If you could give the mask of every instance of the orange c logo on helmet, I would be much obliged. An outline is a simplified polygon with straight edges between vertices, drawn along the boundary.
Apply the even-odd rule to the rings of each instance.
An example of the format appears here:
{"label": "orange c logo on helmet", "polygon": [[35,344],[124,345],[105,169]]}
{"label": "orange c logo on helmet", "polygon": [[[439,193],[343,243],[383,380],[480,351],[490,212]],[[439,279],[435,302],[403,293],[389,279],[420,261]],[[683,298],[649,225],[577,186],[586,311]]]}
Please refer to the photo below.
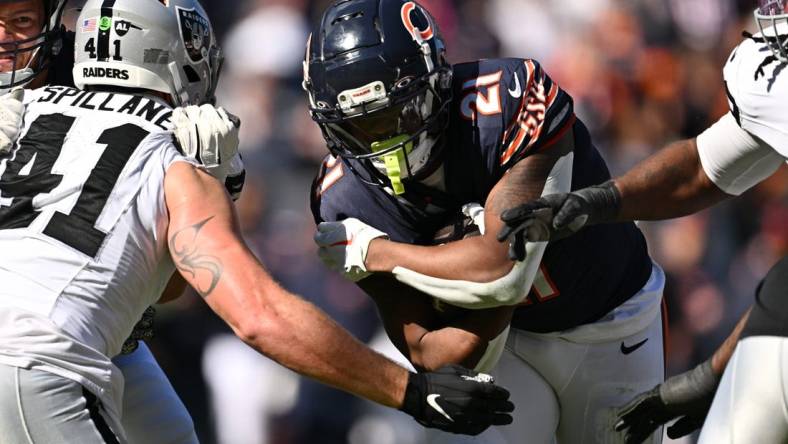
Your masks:
{"label": "orange c logo on helmet", "polygon": [[417,7],[414,2],[405,2],[401,9],[401,16],[404,26],[418,43],[432,39],[434,35],[432,27],[429,23],[429,19],[424,17],[428,24],[427,29],[423,30],[417,28],[411,18],[411,14]]}

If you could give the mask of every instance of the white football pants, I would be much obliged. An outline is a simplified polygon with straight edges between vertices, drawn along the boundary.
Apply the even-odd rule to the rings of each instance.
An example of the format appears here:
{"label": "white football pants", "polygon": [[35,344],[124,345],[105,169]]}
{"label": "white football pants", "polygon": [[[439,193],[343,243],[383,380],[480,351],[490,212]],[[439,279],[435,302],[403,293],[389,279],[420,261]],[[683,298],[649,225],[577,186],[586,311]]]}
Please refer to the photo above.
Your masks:
{"label": "white football pants", "polygon": [[[664,381],[663,327],[661,309],[665,273],[655,264],[650,279],[640,292],[595,323],[556,333],[538,334],[512,328],[504,352],[493,373],[498,383],[509,390],[515,407],[513,424],[489,429],[476,437],[465,437],[429,430],[428,441],[432,444],[480,443],[489,444],[596,444],[623,443],[623,438],[614,429],[616,408],[625,404],[637,395]],[[661,428],[646,442],[658,444],[663,440]]]}
{"label": "white football pants", "polygon": [[112,421],[93,395],[88,392],[77,382],[47,371],[17,367],[0,364],[0,444],[43,444],[66,443],[93,444],[126,444],[122,431],[110,425]]}
{"label": "white football pants", "polygon": [[772,336],[753,336],[740,340],[727,366],[701,433],[698,444],[775,444],[788,443],[788,338]]}
{"label": "white football pants", "polygon": [[138,348],[131,354],[117,356],[112,362],[120,369],[124,377],[124,389],[121,422],[128,440],[130,444],[154,443],[159,444],[194,444],[198,443],[192,419],[179,397],[147,346],[141,341]]}

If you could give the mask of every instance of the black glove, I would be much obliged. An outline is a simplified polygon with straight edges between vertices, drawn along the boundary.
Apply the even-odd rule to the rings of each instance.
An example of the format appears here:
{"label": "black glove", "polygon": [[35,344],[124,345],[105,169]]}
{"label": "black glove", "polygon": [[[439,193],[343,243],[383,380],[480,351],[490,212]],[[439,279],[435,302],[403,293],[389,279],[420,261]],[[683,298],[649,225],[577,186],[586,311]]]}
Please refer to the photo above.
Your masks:
{"label": "black glove", "polygon": [[133,353],[138,347],[138,340],[150,340],[153,336],[154,317],[156,312],[153,307],[148,307],[144,313],[140,321],[135,325],[131,335],[123,344],[120,354],[125,355]]}
{"label": "black glove", "polygon": [[626,444],[639,444],[649,437],[657,428],[676,418],[680,418],[676,423],[668,428],[667,433],[672,440],[688,434],[701,427],[707,415],[721,377],[715,374],[709,360],[689,371],[668,379],[663,383],[640,395],[618,410],[615,430],[623,432]]}
{"label": "black glove", "polygon": [[567,193],[551,194],[503,212],[501,218],[506,225],[498,234],[498,240],[502,242],[510,238],[509,257],[513,260],[525,260],[525,241],[535,242],[555,240],[569,236],[587,225],[613,221],[620,210],[620,194],[612,180],[602,184]]}
{"label": "black glove", "polygon": [[451,365],[430,373],[411,373],[407,387],[404,401],[401,410],[412,416],[423,426],[458,434],[477,435],[492,425],[506,425],[511,423],[514,406],[508,399],[510,392],[494,384],[491,376],[477,373],[459,366]]}

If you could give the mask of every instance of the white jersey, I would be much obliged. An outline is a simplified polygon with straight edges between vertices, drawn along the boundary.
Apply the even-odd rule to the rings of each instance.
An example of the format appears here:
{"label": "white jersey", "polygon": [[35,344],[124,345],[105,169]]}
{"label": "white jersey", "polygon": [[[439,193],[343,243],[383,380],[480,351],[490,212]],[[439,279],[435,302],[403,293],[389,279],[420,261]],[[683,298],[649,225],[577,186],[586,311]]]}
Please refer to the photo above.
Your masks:
{"label": "white jersey", "polygon": [[124,380],[109,358],[117,354],[147,306],[155,303],[174,270],[166,243],[168,220],[163,187],[165,172],[174,161],[189,161],[174,146],[171,133],[165,131],[172,110],[161,101],[147,97],[101,92],[87,92],[65,87],[48,87],[27,93],[24,125],[15,150],[0,162],[0,338],[0,363],[25,367],[36,367],[77,381],[101,398],[107,410],[117,419]]}
{"label": "white jersey", "polygon": [[733,195],[738,195],[771,175],[788,157],[788,71],[786,65],[774,59],[767,43],[748,38],[733,50],[723,70],[724,78],[731,112],[698,137],[698,149],[702,165],[709,178],[724,191]]}

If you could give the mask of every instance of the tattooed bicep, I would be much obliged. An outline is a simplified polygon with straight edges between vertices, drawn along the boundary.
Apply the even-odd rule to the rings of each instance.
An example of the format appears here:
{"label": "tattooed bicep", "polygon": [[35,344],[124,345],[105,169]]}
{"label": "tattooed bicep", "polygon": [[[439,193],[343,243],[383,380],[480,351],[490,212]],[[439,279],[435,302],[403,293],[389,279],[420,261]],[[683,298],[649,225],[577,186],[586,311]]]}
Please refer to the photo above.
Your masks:
{"label": "tattooed bicep", "polygon": [[492,190],[485,205],[485,210],[499,215],[505,210],[540,197],[545,186],[546,181],[558,159],[573,151],[574,143],[573,131],[569,130],[559,140],[535,153],[519,161],[508,170]]}
{"label": "tattooed bicep", "polygon": [[222,262],[208,251],[205,251],[205,247],[200,245],[200,236],[204,236],[202,229],[213,220],[215,216],[211,216],[197,223],[178,230],[171,234],[168,241],[170,252],[176,267],[202,297],[207,297],[216,288],[223,272]]}

